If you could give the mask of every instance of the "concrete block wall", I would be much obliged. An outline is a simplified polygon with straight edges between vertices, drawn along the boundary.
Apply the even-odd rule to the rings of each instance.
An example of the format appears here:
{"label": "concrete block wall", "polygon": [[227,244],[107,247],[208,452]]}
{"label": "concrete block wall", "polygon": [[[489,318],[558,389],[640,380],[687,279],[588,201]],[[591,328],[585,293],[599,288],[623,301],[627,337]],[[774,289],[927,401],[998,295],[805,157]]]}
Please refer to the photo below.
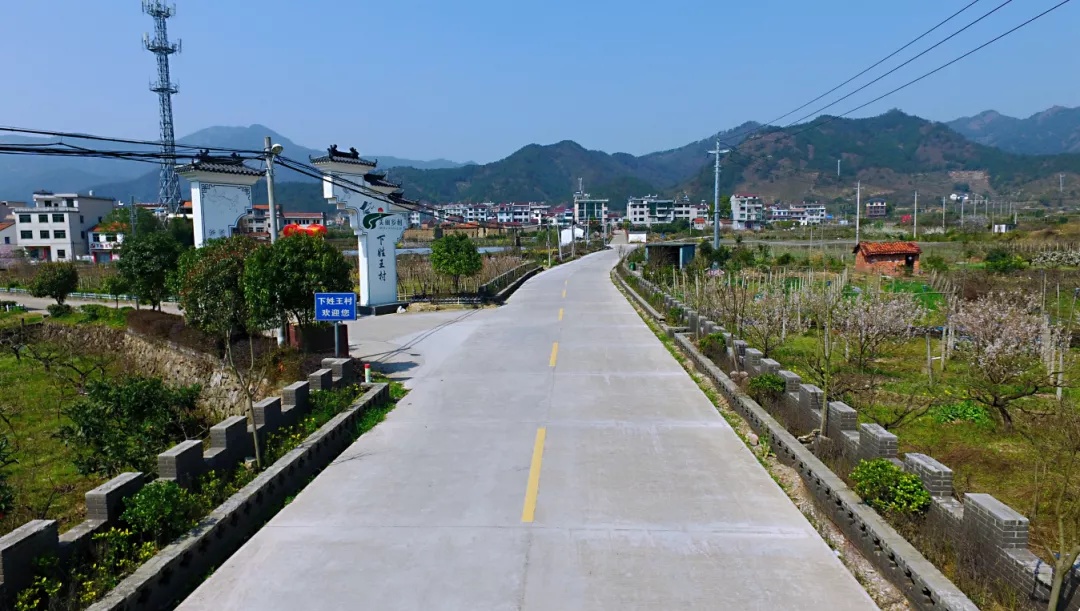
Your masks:
{"label": "concrete block wall", "polygon": [[[42,555],[54,554],[65,560],[75,552],[87,548],[94,534],[118,525],[124,509],[124,500],[145,486],[147,479],[143,473],[125,473],[86,493],[87,520],[60,535],[54,520],[37,520],[30,522],[0,538],[0,609],[33,577],[33,559]],[[175,481],[187,487],[208,470],[230,470],[255,454],[249,421],[241,416],[233,416],[210,428],[208,444],[201,440],[184,441],[158,455],[159,479]],[[315,385],[310,380],[285,387],[282,398],[268,398],[255,405],[255,418],[262,440],[270,432],[293,423],[310,410],[310,392]],[[328,359],[330,366],[311,375],[326,389],[342,385],[343,381],[355,378],[353,359]],[[385,385],[375,385],[376,393],[370,391],[364,395],[369,403],[389,401],[389,388]],[[333,376],[335,370],[341,375]]]}
{"label": "concrete block wall", "polygon": [[[897,437],[876,424],[856,425],[854,410],[840,402],[830,402],[827,435],[840,437],[837,444],[849,461],[856,462],[862,457],[887,458],[920,477],[933,499],[927,523],[957,543],[978,546],[985,571],[991,572],[1000,582],[1011,585],[1029,608],[1045,608],[1052,570],[1028,549],[1026,517],[987,494],[967,494],[961,503],[953,491],[952,470],[925,454],[910,453],[899,459]],[[713,380],[731,405],[761,434],[767,434],[778,456],[800,467],[801,474],[814,493],[816,501],[831,515],[833,520],[893,582],[900,586],[917,609],[976,609],[970,600],[849,490],[853,503],[844,502],[842,494],[824,483],[829,475],[846,490],[846,486],[799,443],[790,443],[795,438],[723,373],[733,368],[731,362],[716,364],[699,352],[688,336],[676,334],[677,345]],[[777,369],[786,386],[785,398],[776,407],[787,422],[807,410],[795,409],[803,403],[803,381],[793,372]],[[724,331],[713,320],[698,320],[702,328],[723,331],[730,356],[744,362],[746,343]],[[1080,570],[1075,570],[1066,580],[1067,599],[1061,608],[1066,611],[1080,611]],[[774,367],[763,358],[755,376]],[[807,470],[812,461],[820,465],[812,472]]]}

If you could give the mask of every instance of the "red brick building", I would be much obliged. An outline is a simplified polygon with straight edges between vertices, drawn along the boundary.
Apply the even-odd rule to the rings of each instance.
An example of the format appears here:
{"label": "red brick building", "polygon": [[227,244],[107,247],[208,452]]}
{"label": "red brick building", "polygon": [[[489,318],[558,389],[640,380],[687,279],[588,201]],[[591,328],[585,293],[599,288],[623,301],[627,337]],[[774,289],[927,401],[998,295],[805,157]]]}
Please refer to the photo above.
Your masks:
{"label": "red brick building", "polygon": [[915,242],[893,242],[871,243],[862,242],[856,245],[853,251],[856,255],[856,270],[889,274],[919,273],[921,249]]}

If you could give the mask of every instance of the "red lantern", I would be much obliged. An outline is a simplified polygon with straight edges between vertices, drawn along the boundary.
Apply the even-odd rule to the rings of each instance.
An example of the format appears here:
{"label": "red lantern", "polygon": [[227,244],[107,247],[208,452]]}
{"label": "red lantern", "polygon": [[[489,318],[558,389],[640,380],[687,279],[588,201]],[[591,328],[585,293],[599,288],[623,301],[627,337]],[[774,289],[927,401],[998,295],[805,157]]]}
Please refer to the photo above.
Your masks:
{"label": "red lantern", "polygon": [[305,230],[295,223],[291,223],[284,226],[282,230],[282,235],[288,237],[296,234]]}
{"label": "red lantern", "polygon": [[325,236],[327,233],[327,229],[324,225],[320,224],[311,224],[306,227],[306,231],[311,235],[316,236]]}

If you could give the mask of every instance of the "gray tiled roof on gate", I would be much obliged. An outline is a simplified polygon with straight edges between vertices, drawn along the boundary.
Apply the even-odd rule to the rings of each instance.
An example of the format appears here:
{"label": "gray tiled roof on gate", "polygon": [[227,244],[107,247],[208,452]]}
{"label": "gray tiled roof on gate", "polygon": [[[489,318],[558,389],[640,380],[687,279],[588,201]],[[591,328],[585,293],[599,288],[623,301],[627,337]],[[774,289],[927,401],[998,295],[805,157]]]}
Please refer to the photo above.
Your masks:
{"label": "gray tiled roof on gate", "polygon": [[373,167],[377,165],[377,161],[368,160],[360,157],[359,152],[354,148],[350,148],[348,152],[339,151],[336,144],[330,146],[327,150],[327,155],[309,158],[312,163],[321,163],[332,162],[371,166]]}
{"label": "gray tiled roof on gate", "polygon": [[178,165],[175,170],[180,173],[195,171],[200,171],[249,176],[259,176],[263,174],[262,170],[253,169],[243,164],[243,160],[235,153],[230,156],[211,156],[208,151],[204,150],[188,164]]}

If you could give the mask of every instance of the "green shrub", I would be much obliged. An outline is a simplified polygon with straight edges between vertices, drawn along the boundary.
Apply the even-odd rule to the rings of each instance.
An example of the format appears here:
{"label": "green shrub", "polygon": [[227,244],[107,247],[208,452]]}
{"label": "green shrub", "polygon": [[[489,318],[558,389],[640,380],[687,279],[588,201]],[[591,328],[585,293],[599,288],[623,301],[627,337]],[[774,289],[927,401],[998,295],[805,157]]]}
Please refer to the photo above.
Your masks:
{"label": "green shrub", "polygon": [[701,337],[698,341],[699,349],[707,356],[715,358],[721,355],[726,347],[725,339],[721,333],[713,333]]}
{"label": "green shrub", "polygon": [[87,386],[86,395],[62,412],[71,421],[61,427],[57,436],[73,450],[73,461],[80,473],[111,477],[128,470],[155,473],[157,466],[157,455],[176,442],[198,435],[206,428],[206,422],[196,413],[195,404],[200,392],[200,386],[169,387],[159,378],[132,376],[124,379],[92,382]]}
{"label": "green shrub", "polygon": [[851,478],[855,483],[855,490],[867,504],[880,512],[901,515],[917,515],[926,511],[930,506],[931,498],[918,476],[904,471],[888,459],[877,459],[869,461],[863,461],[851,472]]}
{"label": "green shrub", "polygon": [[681,321],[683,317],[683,309],[674,306],[668,309],[666,316],[667,321],[674,323]]}
{"label": "green shrub", "polygon": [[199,499],[174,482],[166,480],[158,480],[145,486],[135,494],[125,500],[125,509],[121,517],[136,532],[149,539],[164,545],[193,527],[201,515]]}
{"label": "green shrub", "polygon": [[789,253],[783,253],[777,257],[775,263],[779,266],[788,266],[792,265],[795,261],[795,257]]}
{"label": "green shrub", "polygon": [[998,273],[1007,273],[1023,269],[1027,266],[1026,261],[1018,255],[1014,255],[1004,248],[993,248],[988,251],[984,260],[986,269]]}
{"label": "green shrub", "polygon": [[71,306],[64,304],[50,304],[47,308],[49,315],[54,318],[61,318],[70,315],[73,311]]}
{"label": "green shrub", "polygon": [[929,271],[944,272],[948,271],[949,267],[942,256],[938,255],[929,255],[921,259],[921,267],[925,270]]}
{"label": "green shrub", "polygon": [[97,304],[87,304],[79,307],[79,310],[83,313],[83,322],[95,322],[112,318],[112,309],[105,306]]}
{"label": "green shrub", "polygon": [[782,377],[775,373],[765,373],[752,378],[749,383],[749,395],[760,403],[774,402],[783,396],[786,386],[786,382]]}
{"label": "green shrub", "polygon": [[965,400],[960,402],[942,406],[933,410],[932,415],[935,422],[942,423],[969,422],[981,425],[993,425],[993,420],[985,407],[971,400]]}

